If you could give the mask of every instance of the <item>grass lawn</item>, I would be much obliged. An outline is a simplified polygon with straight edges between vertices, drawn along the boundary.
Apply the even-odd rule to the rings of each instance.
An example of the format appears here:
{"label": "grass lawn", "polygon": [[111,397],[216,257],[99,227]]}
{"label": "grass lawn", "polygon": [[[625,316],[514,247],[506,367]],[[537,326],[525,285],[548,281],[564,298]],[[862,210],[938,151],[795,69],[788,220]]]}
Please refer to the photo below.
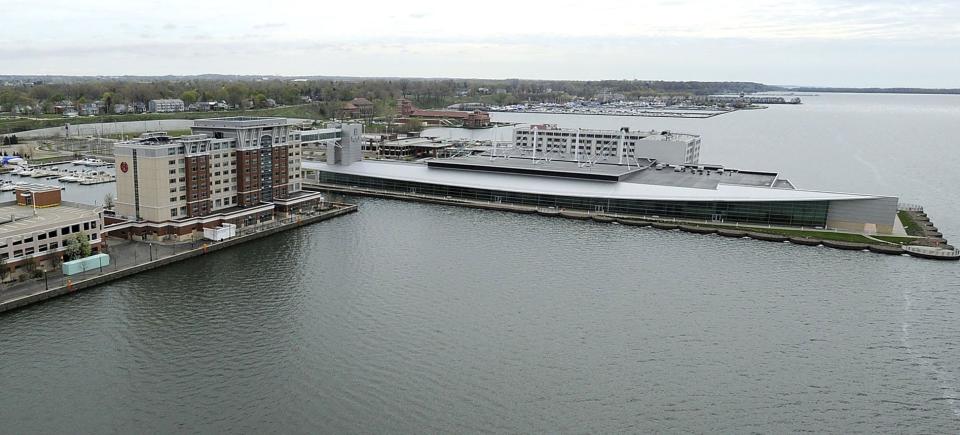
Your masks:
{"label": "grass lawn", "polygon": [[914,220],[909,212],[904,210],[900,210],[902,211],[898,211],[898,216],[901,222],[904,226],[907,234],[914,236],[923,236],[924,234],[921,226]]}

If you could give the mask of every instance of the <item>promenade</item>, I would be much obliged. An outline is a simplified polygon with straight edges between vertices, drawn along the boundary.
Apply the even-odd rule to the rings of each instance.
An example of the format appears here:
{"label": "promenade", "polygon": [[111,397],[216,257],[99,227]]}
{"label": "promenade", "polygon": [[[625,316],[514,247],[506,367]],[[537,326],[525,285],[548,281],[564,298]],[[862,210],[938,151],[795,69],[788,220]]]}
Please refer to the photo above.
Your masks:
{"label": "promenade", "polygon": [[206,240],[201,240],[173,243],[175,242],[137,241],[107,237],[107,247],[104,252],[110,255],[111,264],[82,273],[66,276],[59,271],[45,273],[42,277],[14,283],[4,283],[0,288],[0,313],[17,308],[98,285],[138,273],[223,249],[291,229],[329,219],[357,211],[357,206],[348,204],[335,204],[329,209],[290,217],[239,229],[236,237],[217,242]]}

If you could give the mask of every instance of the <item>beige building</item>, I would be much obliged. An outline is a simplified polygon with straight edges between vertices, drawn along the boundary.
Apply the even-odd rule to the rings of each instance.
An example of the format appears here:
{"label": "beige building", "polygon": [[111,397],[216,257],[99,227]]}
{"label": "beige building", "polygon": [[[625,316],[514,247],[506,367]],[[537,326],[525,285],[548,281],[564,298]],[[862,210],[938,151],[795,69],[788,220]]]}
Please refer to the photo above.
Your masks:
{"label": "beige building", "polygon": [[299,136],[295,134],[295,125],[284,118],[252,117],[226,117],[196,120],[190,136],[173,137],[161,132],[143,134],[138,139],[116,144],[114,148],[117,169],[117,197],[114,208],[118,217],[134,222],[167,223],[167,225],[137,226],[139,232],[153,233],[157,236],[175,234],[181,236],[201,229],[221,216],[223,221],[240,225],[272,219],[263,206],[275,204],[285,212],[302,207],[315,206],[322,198],[321,194],[302,191],[301,165],[302,151]]}

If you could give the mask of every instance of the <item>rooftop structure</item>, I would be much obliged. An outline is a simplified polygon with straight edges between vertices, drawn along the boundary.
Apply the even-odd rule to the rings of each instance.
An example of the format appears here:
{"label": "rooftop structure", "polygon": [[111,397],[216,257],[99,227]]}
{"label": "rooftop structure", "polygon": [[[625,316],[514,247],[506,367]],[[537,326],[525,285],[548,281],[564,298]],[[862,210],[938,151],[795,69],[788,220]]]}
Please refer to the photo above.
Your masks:
{"label": "rooftop structure", "polygon": [[[490,159],[479,157],[467,157],[469,158],[432,160],[428,161],[427,165],[432,168],[441,168],[532,175],[547,176],[565,178],[617,182],[630,175],[641,170],[640,166],[632,166],[609,164],[582,165],[574,161],[545,160],[535,161],[529,158],[498,158]],[[647,167],[651,165],[653,161],[644,159],[642,163]]]}

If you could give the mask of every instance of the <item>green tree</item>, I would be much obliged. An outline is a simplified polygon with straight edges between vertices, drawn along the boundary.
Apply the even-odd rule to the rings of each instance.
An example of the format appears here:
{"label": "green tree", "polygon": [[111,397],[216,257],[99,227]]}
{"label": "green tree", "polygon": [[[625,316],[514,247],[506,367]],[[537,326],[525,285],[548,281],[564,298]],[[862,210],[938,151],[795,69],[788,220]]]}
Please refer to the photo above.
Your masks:
{"label": "green tree", "polygon": [[114,94],[111,92],[104,92],[101,97],[101,101],[103,101],[105,105],[107,113],[111,113],[113,108],[114,98]]}
{"label": "green tree", "polygon": [[89,240],[84,233],[77,233],[75,237],[69,240],[68,239],[65,255],[68,261],[84,258],[91,255],[92,251]]}
{"label": "green tree", "polygon": [[257,108],[262,108],[266,107],[266,101],[267,97],[262,93],[258,93],[253,96],[254,107]]}
{"label": "green tree", "polygon": [[104,199],[104,207],[107,209],[112,209],[114,205],[114,201],[113,194],[109,192],[105,194]]}
{"label": "green tree", "polygon": [[225,87],[226,97],[226,102],[232,106],[240,106],[243,102],[244,98],[248,95],[248,90],[245,84],[238,83],[231,83]]}
{"label": "green tree", "polygon": [[183,100],[186,105],[195,104],[199,99],[199,93],[195,90],[188,90],[181,93],[180,99]]}

